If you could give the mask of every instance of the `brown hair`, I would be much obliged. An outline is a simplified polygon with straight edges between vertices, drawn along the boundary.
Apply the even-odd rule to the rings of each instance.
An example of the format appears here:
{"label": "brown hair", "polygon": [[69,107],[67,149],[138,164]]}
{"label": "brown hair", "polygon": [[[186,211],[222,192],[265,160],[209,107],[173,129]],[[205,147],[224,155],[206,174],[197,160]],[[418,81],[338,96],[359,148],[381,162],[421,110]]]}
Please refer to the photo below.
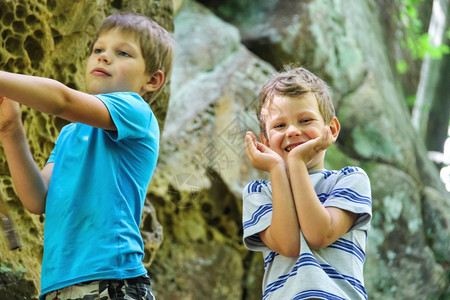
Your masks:
{"label": "brown hair", "polygon": [[297,68],[285,67],[284,71],[272,75],[268,82],[263,86],[259,94],[259,104],[257,110],[257,115],[260,125],[261,133],[267,138],[265,115],[264,116],[263,110],[273,99],[276,96],[300,97],[310,92],[315,96],[321,114],[324,119],[325,123],[329,123],[335,116],[335,109],[330,95],[329,88],[323,80],[304,68],[300,67]]}
{"label": "brown hair", "polygon": [[[124,12],[111,15],[103,20],[99,28],[91,46],[90,52],[92,52],[92,48],[100,35],[112,29],[118,29],[126,33],[132,32],[139,42],[146,67],[146,71],[150,74],[160,70],[164,73],[165,84],[170,77],[173,65],[174,48],[175,44],[173,36],[156,22],[145,16],[137,13]],[[162,91],[162,87],[156,91],[148,93],[147,99],[150,103]]]}

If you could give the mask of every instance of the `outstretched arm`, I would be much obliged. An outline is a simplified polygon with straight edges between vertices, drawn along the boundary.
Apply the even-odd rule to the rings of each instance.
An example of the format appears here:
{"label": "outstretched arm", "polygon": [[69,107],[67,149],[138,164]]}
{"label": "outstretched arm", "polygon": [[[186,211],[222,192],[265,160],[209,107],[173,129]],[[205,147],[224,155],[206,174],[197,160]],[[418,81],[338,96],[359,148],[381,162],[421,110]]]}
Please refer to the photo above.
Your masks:
{"label": "outstretched arm", "polygon": [[255,135],[248,131],[245,140],[247,154],[253,166],[258,169],[266,171],[270,174],[272,189],[272,197],[273,205],[272,218],[270,226],[260,233],[261,240],[271,249],[282,255],[290,257],[298,256],[300,251],[300,239],[299,226],[290,186],[284,162],[280,156],[261,143],[257,142]]}
{"label": "outstretched arm", "polygon": [[288,161],[290,180],[299,222],[303,234],[311,249],[316,249],[326,247],[335,241],[349,230],[356,219],[356,214],[333,207],[324,207],[318,198],[310,180],[307,166],[313,158],[317,157],[323,151],[330,146],[335,139],[329,127],[326,127],[321,136],[297,147],[290,152],[288,157]]}
{"label": "outstretched arm", "polygon": [[35,214],[40,214],[44,212],[45,208],[45,202],[48,186],[53,168],[53,164],[49,164],[40,172],[31,154],[26,138],[25,133],[20,116],[20,108],[19,104],[4,97],[0,97],[0,139],[2,143],[15,189],[21,201],[26,209]]}
{"label": "outstretched arm", "polygon": [[0,95],[7,97],[24,105],[42,112],[60,117],[69,121],[78,122],[104,129],[112,130],[116,129],[114,124],[105,105],[96,97],[70,88],[57,81],[46,78],[4,72],[0,71]]}

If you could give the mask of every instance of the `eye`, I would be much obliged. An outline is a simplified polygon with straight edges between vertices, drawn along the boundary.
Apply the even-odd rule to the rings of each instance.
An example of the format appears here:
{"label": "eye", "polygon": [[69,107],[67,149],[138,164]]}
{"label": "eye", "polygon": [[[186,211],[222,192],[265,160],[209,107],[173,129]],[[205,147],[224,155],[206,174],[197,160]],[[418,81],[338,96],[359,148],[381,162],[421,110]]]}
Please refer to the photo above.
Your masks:
{"label": "eye", "polygon": [[305,124],[309,123],[313,121],[313,119],[309,118],[303,118],[305,119],[300,119],[299,122],[301,124]]}
{"label": "eye", "polygon": [[120,56],[127,57],[131,57],[131,56],[128,52],[124,51],[119,51],[118,54]]}
{"label": "eye", "polygon": [[99,48],[94,48],[92,52],[96,54],[98,54],[103,52],[103,49]]}
{"label": "eye", "polygon": [[285,127],[285,124],[283,123],[278,123],[280,124],[277,124],[272,128],[281,129]]}

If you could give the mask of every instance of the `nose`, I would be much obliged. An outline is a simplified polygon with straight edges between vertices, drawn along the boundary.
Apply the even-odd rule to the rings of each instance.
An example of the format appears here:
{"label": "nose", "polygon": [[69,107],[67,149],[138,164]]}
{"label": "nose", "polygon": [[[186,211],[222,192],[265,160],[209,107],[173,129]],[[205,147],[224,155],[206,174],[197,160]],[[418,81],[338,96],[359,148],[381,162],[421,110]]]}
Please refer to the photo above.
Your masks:
{"label": "nose", "polygon": [[101,53],[100,53],[98,57],[98,61],[101,62],[108,64],[112,61],[111,60],[109,56],[107,55],[106,51]]}
{"label": "nose", "polygon": [[293,125],[291,125],[287,128],[286,133],[288,137],[291,137],[300,136],[301,133],[298,127],[297,129],[297,126]]}

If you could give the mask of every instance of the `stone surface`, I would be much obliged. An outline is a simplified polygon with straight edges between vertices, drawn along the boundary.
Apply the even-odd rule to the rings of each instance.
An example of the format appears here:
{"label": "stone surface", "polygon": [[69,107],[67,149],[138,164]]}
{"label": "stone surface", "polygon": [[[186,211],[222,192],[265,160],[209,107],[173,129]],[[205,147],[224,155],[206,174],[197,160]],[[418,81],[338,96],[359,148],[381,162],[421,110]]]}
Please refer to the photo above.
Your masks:
{"label": "stone surface", "polygon": [[[418,140],[412,127],[399,84],[391,67],[381,25],[373,12],[375,3],[354,1],[344,10],[340,1],[268,1],[264,3],[227,1],[203,1],[230,23],[238,27],[242,42],[254,53],[276,67],[284,63],[302,64],[326,79],[331,86],[342,128],[337,144],[328,151],[326,162],[329,167],[337,169],[347,164],[360,166],[367,170],[373,184],[374,219],[367,252],[366,279],[369,295],[375,299],[393,299],[405,297],[434,298],[443,297],[448,286],[447,274],[448,259],[443,258],[448,252],[448,214],[436,208],[445,206],[450,199],[438,178],[436,168],[428,161],[422,142]],[[181,207],[195,216],[196,210],[204,208],[202,192],[216,190],[221,196],[212,205],[220,207],[222,199],[239,198],[241,189],[249,180],[266,176],[251,170],[243,152],[243,135],[246,130],[257,130],[256,121],[251,113],[260,83],[275,69],[271,67],[258,71],[248,63],[251,59],[234,60],[244,52],[232,42],[235,30],[192,1],[186,1],[175,20],[175,34],[182,49],[178,54],[177,70],[174,74],[172,93],[163,141],[159,170],[155,175],[153,191],[165,202],[156,205],[158,210],[170,203],[179,209],[178,222],[185,222]],[[248,253],[242,258],[245,266],[243,275],[244,293],[248,299],[260,297],[261,267],[262,262],[259,254]],[[165,287],[169,279],[156,273],[156,283]],[[154,263],[164,262],[164,258],[158,259],[159,255],[171,251],[164,243]],[[179,239],[169,245],[176,249],[187,242]],[[200,235],[205,234],[205,228],[197,224],[195,232]],[[189,290],[186,295],[199,298],[206,297]],[[226,15],[230,7],[242,9]],[[241,141],[231,140],[230,136],[239,136]],[[249,89],[240,87],[252,84]],[[182,274],[176,273],[179,281]],[[172,183],[167,189],[166,182]]]}
{"label": "stone surface", "polygon": [[[339,169],[340,163],[348,162],[366,168],[373,185],[374,220],[373,229],[369,234],[368,259],[366,266],[366,279],[369,296],[382,299],[409,298],[405,295],[412,295],[416,298],[448,298],[448,287],[449,219],[447,207],[450,200],[449,193],[444,189],[434,165],[428,160],[423,143],[418,137],[412,126],[399,77],[392,62],[394,57],[389,50],[400,46],[396,40],[387,41],[386,24],[380,23],[379,13],[387,9],[378,1],[348,1],[344,4],[338,0],[304,1],[273,0],[264,2],[202,0],[217,14],[240,29],[242,40],[248,49],[278,68],[284,64],[303,65],[327,81],[332,88],[333,96],[342,128],[336,147],[327,152],[328,165]],[[329,156],[338,155],[338,159]]]}

